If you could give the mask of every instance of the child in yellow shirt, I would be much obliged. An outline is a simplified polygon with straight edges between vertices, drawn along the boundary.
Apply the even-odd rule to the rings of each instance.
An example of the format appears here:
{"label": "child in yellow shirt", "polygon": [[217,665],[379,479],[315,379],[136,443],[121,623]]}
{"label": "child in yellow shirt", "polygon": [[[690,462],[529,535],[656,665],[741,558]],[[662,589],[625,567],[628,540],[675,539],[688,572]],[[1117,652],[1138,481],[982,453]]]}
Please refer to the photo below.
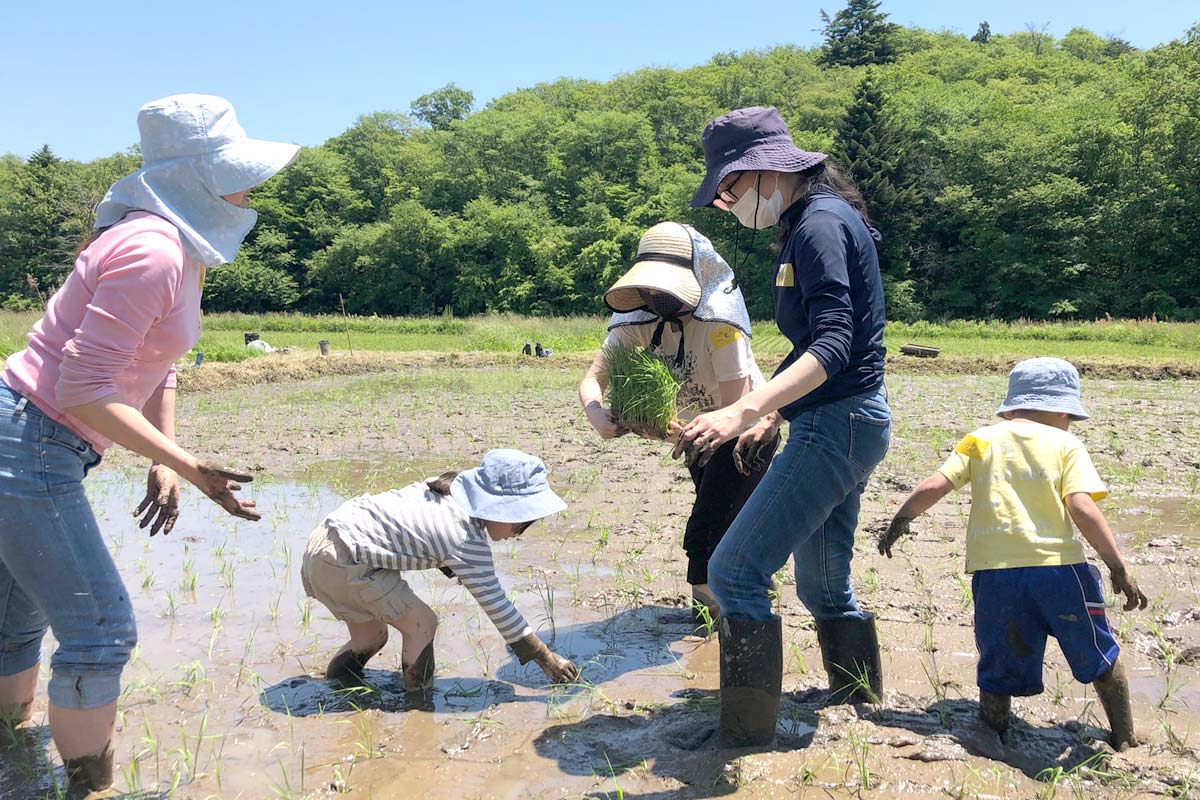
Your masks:
{"label": "child in yellow shirt", "polygon": [[910,523],[954,489],[971,484],[971,506],[966,539],[966,571],[972,574],[981,718],[1004,738],[1007,734],[1012,696],[1031,696],[1043,692],[1042,671],[1046,638],[1055,637],[1077,681],[1093,684],[1110,723],[1112,746],[1118,751],[1137,745],[1126,678],[1118,659],[1119,649],[1107,622],[1098,569],[1086,563],[1082,547],[1074,535],[1072,521],[1108,567],[1114,591],[1126,595],[1125,611],[1146,607],[1147,599],[1134,581],[1097,502],[1108,494],[1083,444],[1068,431],[1070,421],[1089,418],[1080,403],[1078,371],[1069,363],[1058,358],[1035,358],[1018,363],[1010,373],[1008,395],[997,413],[1006,420],[964,436],[940,470],[924,480],[904,503],[879,541],[879,551],[891,558],[891,546],[908,531]]}

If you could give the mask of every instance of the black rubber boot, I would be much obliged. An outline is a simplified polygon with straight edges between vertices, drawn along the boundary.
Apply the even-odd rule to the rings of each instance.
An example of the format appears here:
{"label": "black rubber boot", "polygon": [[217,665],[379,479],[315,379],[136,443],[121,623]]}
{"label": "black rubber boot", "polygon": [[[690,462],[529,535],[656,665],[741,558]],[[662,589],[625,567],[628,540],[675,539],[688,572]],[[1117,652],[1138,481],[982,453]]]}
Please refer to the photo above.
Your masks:
{"label": "black rubber boot", "polygon": [[724,748],[770,746],[774,741],[779,708],[782,676],[782,634],[780,617],[774,617],[767,621],[735,620],[722,616],[717,624],[720,644],[720,744]]}
{"label": "black rubber boot", "polygon": [[863,702],[878,703],[882,701],[882,669],[874,615],[868,612],[863,619],[845,618],[815,620],[822,659],[830,683],[831,703],[836,704]]}

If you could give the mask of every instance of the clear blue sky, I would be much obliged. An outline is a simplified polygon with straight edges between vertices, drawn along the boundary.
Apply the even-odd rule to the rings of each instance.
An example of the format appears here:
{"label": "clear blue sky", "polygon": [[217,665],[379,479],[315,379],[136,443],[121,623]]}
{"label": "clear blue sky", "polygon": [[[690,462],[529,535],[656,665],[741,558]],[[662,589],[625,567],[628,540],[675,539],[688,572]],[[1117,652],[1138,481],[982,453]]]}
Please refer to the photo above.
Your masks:
{"label": "clear blue sky", "polygon": [[[55,0],[39,3],[12,0],[0,18],[0,151],[26,156],[47,142],[62,157],[88,159],[122,150],[137,141],[136,110],[146,100],[185,91],[219,94],[231,99],[250,135],[315,145],[349,127],[358,115],[377,110],[407,111],[411,100],[450,81],[474,92],[478,105],[511,90],[562,77],[602,80],[645,66],[685,67],[704,62],[715,52],[761,48],[787,43],[810,47],[820,41],[820,8],[835,12],[845,0],[787,3],[696,0],[560,0],[556,2],[451,0],[418,3],[353,0],[327,2],[262,0],[136,3]],[[972,33],[984,18],[997,34],[1023,30],[1026,22],[1050,23],[1049,31],[1059,37],[1074,26],[1122,36],[1143,49],[1180,37],[1200,16],[1200,6],[1178,0],[1144,0],[1133,5],[1115,0],[991,0],[985,4],[952,0],[884,0],[883,7],[897,23]]]}

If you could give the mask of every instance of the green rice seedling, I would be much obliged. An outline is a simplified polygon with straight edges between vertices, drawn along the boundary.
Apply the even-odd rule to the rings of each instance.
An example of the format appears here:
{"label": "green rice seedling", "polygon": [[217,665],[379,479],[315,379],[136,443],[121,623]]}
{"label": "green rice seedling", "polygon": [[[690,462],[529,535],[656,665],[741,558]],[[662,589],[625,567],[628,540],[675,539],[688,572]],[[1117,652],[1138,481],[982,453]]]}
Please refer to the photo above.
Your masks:
{"label": "green rice seedling", "polygon": [[973,598],[971,586],[960,574],[955,573],[954,577],[960,589],[960,606],[963,611],[970,610],[973,606]]}
{"label": "green rice seedling", "polygon": [[172,620],[176,617],[177,609],[174,593],[168,589],[166,592],[167,605],[162,615],[163,616]]}
{"label": "green rice seedling", "polygon": [[809,671],[802,650],[797,644],[793,642],[789,646],[790,652],[795,669],[794,671],[802,675],[807,675]]}
{"label": "green rice seedling", "polygon": [[645,432],[665,437],[670,423],[678,417],[679,410],[677,405],[681,384],[665,361],[648,350],[628,347],[614,347],[607,350],[605,356],[608,369],[607,400],[614,416],[622,426],[638,432]]}
{"label": "green rice seedling", "polygon": [[851,762],[846,767],[847,779],[852,768],[855,772],[857,780],[857,788],[859,792],[872,788],[878,776],[871,768],[869,761],[872,751],[872,747],[869,741],[860,734],[857,729],[851,729],[847,737],[851,751]]}
{"label": "green rice seedling", "polygon": [[715,628],[716,619],[713,617],[709,608],[706,604],[693,600],[692,609],[700,620],[702,626],[696,630],[703,629],[705,638],[711,637]]}

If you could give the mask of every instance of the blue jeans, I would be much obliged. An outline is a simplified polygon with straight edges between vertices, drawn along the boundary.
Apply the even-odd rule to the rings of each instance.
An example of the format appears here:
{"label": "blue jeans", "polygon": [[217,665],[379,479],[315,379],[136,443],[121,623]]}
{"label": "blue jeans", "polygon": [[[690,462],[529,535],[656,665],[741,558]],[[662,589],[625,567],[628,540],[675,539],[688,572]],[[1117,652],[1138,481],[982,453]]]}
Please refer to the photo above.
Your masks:
{"label": "blue jeans", "polygon": [[850,581],[850,569],[861,494],[870,475],[888,449],[891,419],[884,388],[877,392],[834,401],[806,411],[791,421],[788,442],[722,539],[709,564],[709,585],[720,604],[722,613],[732,619],[766,621],[772,617],[770,596],[773,575],[792,557],[795,563],[796,591],[800,600],[817,619],[862,618]]}
{"label": "blue jeans", "polygon": [[120,693],[120,675],[137,640],[132,604],[101,535],[81,481],[101,460],[92,447],[72,431],[49,418],[0,381],[0,675],[14,675],[39,664],[41,643],[48,626],[60,644],[51,661],[52,674],[48,690],[51,702],[61,707],[79,709],[100,707],[116,701]]}

